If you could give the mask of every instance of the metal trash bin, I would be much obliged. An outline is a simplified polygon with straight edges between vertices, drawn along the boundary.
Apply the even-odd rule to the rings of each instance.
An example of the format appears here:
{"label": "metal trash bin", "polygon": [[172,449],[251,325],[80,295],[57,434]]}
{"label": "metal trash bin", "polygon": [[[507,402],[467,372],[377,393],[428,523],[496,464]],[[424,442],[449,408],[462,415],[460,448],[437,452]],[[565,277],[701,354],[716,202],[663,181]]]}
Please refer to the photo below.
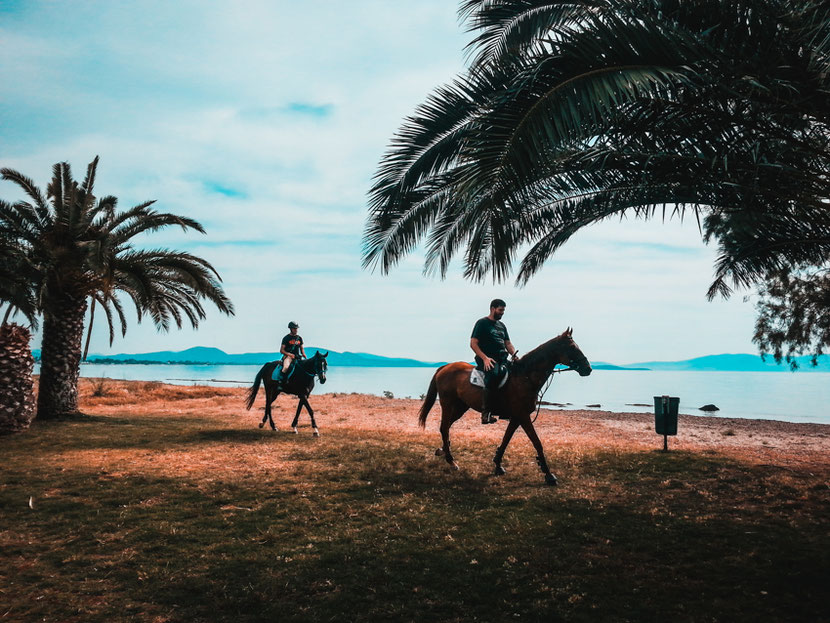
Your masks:
{"label": "metal trash bin", "polygon": [[655,420],[655,429],[657,434],[664,436],[664,451],[668,451],[667,438],[670,435],[676,435],[678,426],[679,397],[671,397],[667,395],[654,397]]}

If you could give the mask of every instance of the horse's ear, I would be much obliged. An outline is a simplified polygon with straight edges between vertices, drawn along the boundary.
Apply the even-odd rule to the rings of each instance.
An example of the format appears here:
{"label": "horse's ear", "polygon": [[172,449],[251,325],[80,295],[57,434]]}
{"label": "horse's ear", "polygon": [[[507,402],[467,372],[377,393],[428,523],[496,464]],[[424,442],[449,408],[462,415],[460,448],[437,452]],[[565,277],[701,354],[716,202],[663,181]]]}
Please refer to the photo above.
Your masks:
{"label": "horse's ear", "polygon": [[323,355],[321,355],[325,358],[328,357],[329,353],[328,351]]}
{"label": "horse's ear", "polygon": [[570,336],[571,338],[573,331],[574,330],[570,327],[567,328],[566,332],[569,338]]}

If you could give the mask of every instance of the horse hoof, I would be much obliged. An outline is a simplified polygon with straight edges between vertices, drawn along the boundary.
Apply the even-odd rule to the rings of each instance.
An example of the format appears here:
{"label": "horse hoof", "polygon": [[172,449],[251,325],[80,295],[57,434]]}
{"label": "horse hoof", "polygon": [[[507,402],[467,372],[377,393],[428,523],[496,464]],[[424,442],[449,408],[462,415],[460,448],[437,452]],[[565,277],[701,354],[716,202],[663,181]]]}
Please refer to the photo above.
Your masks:
{"label": "horse hoof", "polygon": [[550,473],[546,473],[545,476],[545,481],[546,485],[551,486],[556,486],[558,483],[557,479],[554,475]]}
{"label": "horse hoof", "polygon": [[298,430],[297,427],[292,427],[293,432],[294,434],[298,434]]}
{"label": "horse hoof", "polygon": [[494,475],[499,476],[506,474],[506,470],[500,465],[496,465],[494,472]]}
{"label": "horse hoof", "polygon": [[434,456],[439,457],[443,456],[444,454],[444,452],[442,448],[437,448],[435,451]]}
{"label": "horse hoof", "polygon": [[259,424],[259,428],[262,429],[264,426],[264,422],[260,422]]}
{"label": "horse hoof", "polygon": [[315,428],[313,431],[313,436],[315,437],[319,437],[320,435],[319,430]]}
{"label": "horse hoof", "polygon": [[453,461],[451,464],[452,469],[455,471],[459,471],[460,469],[460,467],[457,462]]}

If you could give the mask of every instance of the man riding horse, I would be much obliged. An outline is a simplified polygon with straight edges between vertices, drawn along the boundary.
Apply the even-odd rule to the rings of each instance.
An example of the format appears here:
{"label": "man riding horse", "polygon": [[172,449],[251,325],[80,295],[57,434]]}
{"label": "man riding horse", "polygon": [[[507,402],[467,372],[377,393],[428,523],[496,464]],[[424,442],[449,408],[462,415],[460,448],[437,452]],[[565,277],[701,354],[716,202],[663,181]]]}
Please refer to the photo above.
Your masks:
{"label": "man riding horse", "polygon": [[470,346],[475,353],[476,369],[484,372],[483,406],[481,413],[481,424],[488,424],[494,423],[498,420],[492,413],[495,395],[507,371],[508,354],[515,360],[517,351],[510,341],[509,335],[506,327],[501,321],[507,304],[501,299],[491,301],[489,315],[478,320],[475,324],[471,335]]}
{"label": "man riding horse", "polygon": [[297,358],[305,359],[306,355],[304,350],[302,337],[298,335],[299,326],[295,321],[288,322],[289,334],[283,337],[280,348],[280,352],[283,356],[281,363],[281,370],[277,379],[278,387],[283,384],[290,368]]}

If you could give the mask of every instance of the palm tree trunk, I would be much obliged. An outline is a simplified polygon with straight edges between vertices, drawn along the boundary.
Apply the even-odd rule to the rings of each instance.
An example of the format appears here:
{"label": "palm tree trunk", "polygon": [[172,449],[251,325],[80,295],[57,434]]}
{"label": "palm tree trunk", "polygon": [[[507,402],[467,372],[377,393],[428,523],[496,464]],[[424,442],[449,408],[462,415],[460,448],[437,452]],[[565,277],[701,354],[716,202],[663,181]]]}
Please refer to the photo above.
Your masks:
{"label": "palm tree trunk", "polygon": [[30,332],[23,327],[15,324],[4,324],[0,329],[0,381],[0,435],[20,431],[28,428],[35,414],[34,386],[32,374],[34,361],[30,348]]}
{"label": "palm tree trunk", "polygon": [[37,406],[37,419],[47,419],[79,415],[77,405],[78,387],[85,312],[87,305],[87,297],[62,294],[50,297],[43,310],[43,334],[41,352],[41,370]]}

